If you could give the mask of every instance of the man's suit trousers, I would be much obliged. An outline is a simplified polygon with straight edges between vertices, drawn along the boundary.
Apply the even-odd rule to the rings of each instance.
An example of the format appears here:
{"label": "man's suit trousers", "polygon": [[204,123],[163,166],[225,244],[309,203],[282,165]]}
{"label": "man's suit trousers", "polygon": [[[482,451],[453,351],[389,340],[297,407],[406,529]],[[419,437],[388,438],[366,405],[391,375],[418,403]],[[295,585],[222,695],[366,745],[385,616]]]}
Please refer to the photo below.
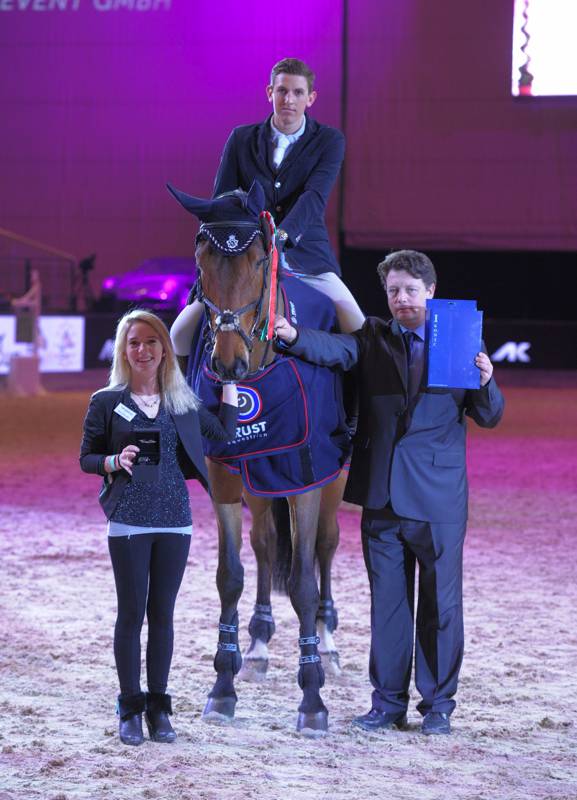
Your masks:
{"label": "man's suit trousers", "polygon": [[371,589],[371,630],[370,677],[374,689],[372,697],[373,707],[384,712],[398,713],[407,708],[413,656],[414,602],[416,564],[420,565],[416,631],[415,684],[422,698],[417,708],[423,715],[430,711],[451,713],[456,705],[454,700],[463,653],[462,560],[466,524],[441,524],[400,518],[389,508],[375,510],[364,509],[362,520],[363,551]]}

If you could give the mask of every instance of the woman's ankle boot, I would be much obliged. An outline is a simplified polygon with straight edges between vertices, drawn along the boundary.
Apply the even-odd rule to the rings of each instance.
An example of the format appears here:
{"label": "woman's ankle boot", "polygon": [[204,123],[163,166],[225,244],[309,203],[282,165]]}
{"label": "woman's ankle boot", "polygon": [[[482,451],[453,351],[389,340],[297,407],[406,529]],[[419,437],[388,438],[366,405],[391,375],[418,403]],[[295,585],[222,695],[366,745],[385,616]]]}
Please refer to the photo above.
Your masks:
{"label": "woman's ankle boot", "polygon": [[129,696],[123,695],[118,696],[117,712],[119,716],[119,735],[120,739],[124,744],[136,746],[142,744],[144,740],[142,724],[142,716],[145,706],[145,696],[142,692],[138,694]]}
{"label": "woman's ankle boot", "polygon": [[155,742],[164,743],[169,743],[174,742],[177,737],[168,717],[172,714],[171,695],[160,693],[150,693],[146,692],[146,705],[145,718],[151,740]]}

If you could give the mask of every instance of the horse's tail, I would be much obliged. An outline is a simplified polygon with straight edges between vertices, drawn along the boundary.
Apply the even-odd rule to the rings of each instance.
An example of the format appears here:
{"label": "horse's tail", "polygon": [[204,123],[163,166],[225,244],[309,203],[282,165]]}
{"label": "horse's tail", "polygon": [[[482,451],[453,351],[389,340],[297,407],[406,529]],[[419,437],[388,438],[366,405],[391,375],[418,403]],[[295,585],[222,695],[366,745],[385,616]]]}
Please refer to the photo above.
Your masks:
{"label": "horse's tail", "polygon": [[283,498],[275,498],[272,503],[272,510],[276,531],[276,554],[272,572],[272,585],[274,590],[284,594],[288,596],[288,579],[290,574],[292,558],[292,545],[288,502]]}

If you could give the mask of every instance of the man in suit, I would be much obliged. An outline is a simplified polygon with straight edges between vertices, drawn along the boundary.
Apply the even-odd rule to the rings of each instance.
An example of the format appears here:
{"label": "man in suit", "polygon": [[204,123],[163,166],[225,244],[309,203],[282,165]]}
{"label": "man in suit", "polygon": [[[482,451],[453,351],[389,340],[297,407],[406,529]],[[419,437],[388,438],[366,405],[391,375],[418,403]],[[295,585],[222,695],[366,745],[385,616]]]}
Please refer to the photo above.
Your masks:
{"label": "man in suit", "polygon": [[[335,128],[318,123],[306,113],[316,100],[314,85],[315,75],[306,64],[298,59],[286,58],[273,66],[266,93],[273,110],[264,122],[234,128],[225,145],[214,184],[213,197],[239,188],[248,192],[255,178],[261,183],[265,192],[267,210],[273,215],[277,228],[277,242],[282,248],[281,263],[315,288],[330,297],[334,301],[341,330],[347,332],[361,328],[365,318],[352,294],[340,278],[340,267],[330,244],[325,221],[325,207],[344,158],[345,142],[343,134]],[[195,302],[183,310],[171,328],[171,335],[177,355],[188,355],[192,336],[201,314],[200,304]]]}
{"label": "man in suit", "polygon": [[371,593],[371,630],[370,677],[373,687],[371,711],[354,719],[352,724],[366,730],[405,726],[413,653],[413,621],[415,568],[419,564],[419,587],[416,626],[415,682],[422,699],[417,708],[423,717],[423,734],[448,734],[463,652],[462,557],[467,517],[466,416],[483,427],[494,427],[502,417],[504,400],[492,376],[493,367],[485,351],[474,358],[481,375],[479,390],[427,388],[424,366],[425,306],[436,290],[436,272],[427,255],[408,250],[391,253],[377,268],[387,296],[392,321],[368,317],[362,329],[351,335],[326,333],[309,329],[297,331],[282,316],[277,318],[275,329],[283,350],[313,362],[349,370],[356,368],[360,404],[358,424],[345,499],[362,506],[362,540]]}

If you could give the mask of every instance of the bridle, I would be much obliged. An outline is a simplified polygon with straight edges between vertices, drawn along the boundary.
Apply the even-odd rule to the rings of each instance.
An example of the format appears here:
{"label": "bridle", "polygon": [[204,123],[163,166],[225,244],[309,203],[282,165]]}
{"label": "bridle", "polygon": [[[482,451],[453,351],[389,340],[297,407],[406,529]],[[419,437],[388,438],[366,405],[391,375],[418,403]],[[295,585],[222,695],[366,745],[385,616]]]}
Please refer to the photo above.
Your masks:
{"label": "bridle", "polygon": [[[217,335],[221,332],[233,332],[240,336],[248,351],[251,354],[256,340],[264,340],[263,334],[265,327],[259,332],[259,326],[264,298],[268,283],[272,254],[268,252],[253,265],[258,269],[263,266],[263,276],[260,294],[258,298],[237,309],[222,309],[205,295],[202,285],[202,280],[200,271],[196,283],[196,299],[204,304],[207,326],[207,341],[205,346],[207,350],[212,350],[215,345]],[[226,258],[245,252],[258,235],[264,240],[263,232],[252,222],[236,222],[226,222],[204,223],[200,226],[196,241],[197,245],[202,240],[209,240]],[[249,227],[254,228],[254,235],[248,237],[248,241],[243,242],[243,247],[235,252],[234,246],[229,248],[230,252],[224,252],[220,242],[214,234],[219,229],[232,227],[236,228]],[[254,309],[254,318],[248,335],[243,329],[240,323],[240,316]],[[270,341],[267,341],[267,345],[260,365],[258,369],[262,369],[268,352]],[[213,324],[210,311],[215,315]]]}

